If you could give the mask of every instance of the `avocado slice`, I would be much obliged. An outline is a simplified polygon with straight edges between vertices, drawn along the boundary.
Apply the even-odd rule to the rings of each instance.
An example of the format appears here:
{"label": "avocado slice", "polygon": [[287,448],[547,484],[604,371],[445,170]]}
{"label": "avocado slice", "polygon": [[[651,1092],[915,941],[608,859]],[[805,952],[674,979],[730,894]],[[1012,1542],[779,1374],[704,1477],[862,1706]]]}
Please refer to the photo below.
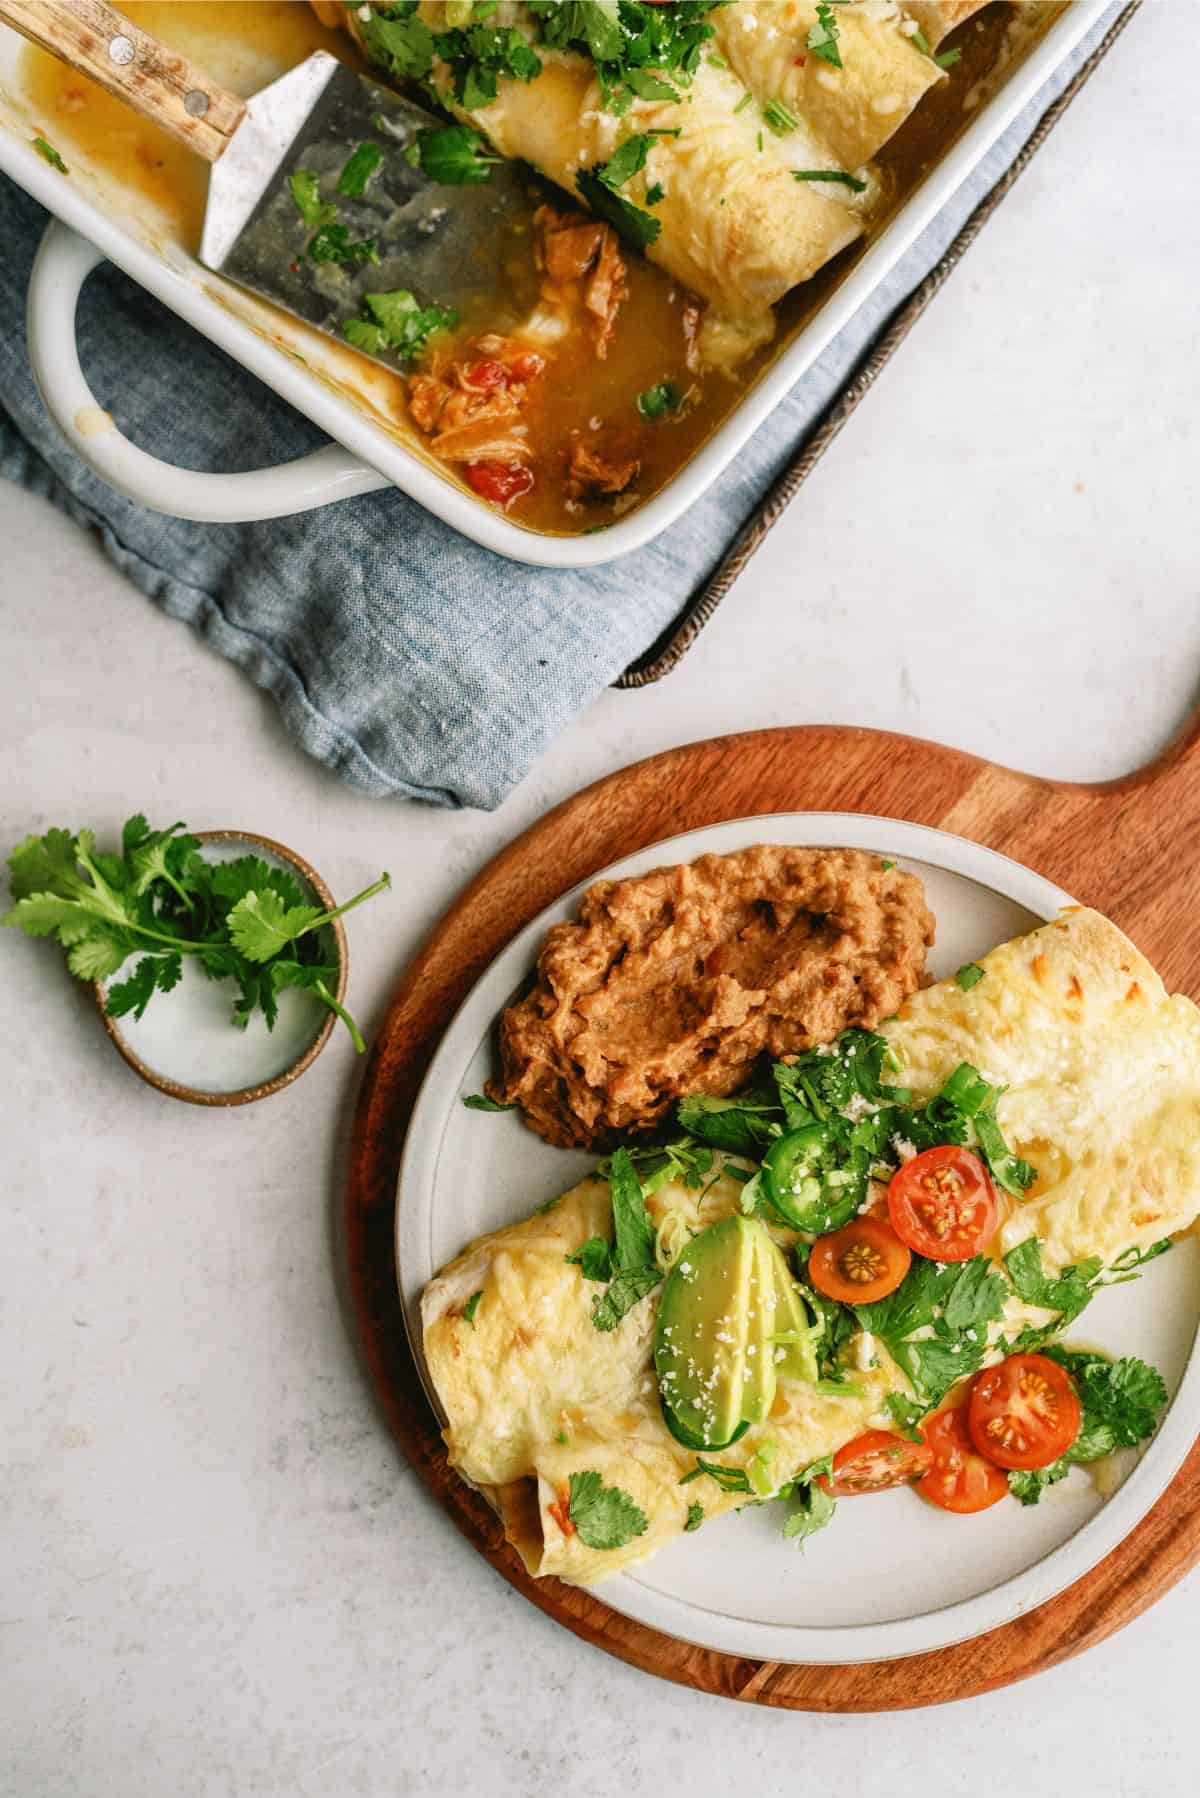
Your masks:
{"label": "avocado slice", "polygon": [[767,1416],[774,1399],[776,1376],[774,1354],[776,1271],[770,1253],[775,1248],[759,1220],[735,1215],[710,1227],[691,1242],[665,1280],[656,1326],[655,1360],[664,1412],[671,1431],[689,1447],[713,1449],[728,1446],[746,1426]]}
{"label": "avocado slice", "polygon": [[[774,1363],[776,1377],[816,1382],[818,1375],[816,1344],[817,1328],[810,1319],[802,1296],[792,1276],[786,1257],[772,1239],[768,1238],[772,1252],[775,1290]],[[790,1339],[782,1343],[777,1340],[781,1335]]]}

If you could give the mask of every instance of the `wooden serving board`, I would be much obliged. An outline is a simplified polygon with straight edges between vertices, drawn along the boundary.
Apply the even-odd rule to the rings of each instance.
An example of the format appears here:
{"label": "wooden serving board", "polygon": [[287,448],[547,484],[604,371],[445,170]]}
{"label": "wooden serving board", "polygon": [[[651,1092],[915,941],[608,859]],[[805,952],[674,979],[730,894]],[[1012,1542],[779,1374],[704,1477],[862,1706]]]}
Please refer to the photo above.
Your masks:
{"label": "wooden serving board", "polygon": [[344,1230],[353,1300],[369,1368],[389,1422],[419,1474],[477,1550],[534,1604],[577,1634],[636,1666],[707,1692],[800,1710],[868,1712],[962,1699],[1041,1671],[1100,1641],[1144,1610],[1200,1559],[1200,1442],[1142,1525],[1092,1572],[1047,1604],[971,1642],[900,1661],[817,1667],[754,1661],[690,1646],[616,1614],[599,1596],[526,1574],[486,1503],[451,1471],[407,1344],[394,1266],[393,1225],[398,1166],[408,1119],[427,1063],[460,1000],[515,932],[568,889],[613,861],[666,836],[739,817],[798,811],[857,811],[937,826],[1010,855],[1106,913],[1129,933],[1173,988],[1200,996],[1200,930],[1195,921],[1195,846],[1200,825],[1200,723],[1199,718],[1156,762],[1130,778],[1093,787],[1050,782],[1008,770],[945,747],[877,731],[827,727],[782,728],[704,741],[650,758],[600,781],[551,812],[488,865],[441,921],[395,992],[368,1062],[354,1123]]}

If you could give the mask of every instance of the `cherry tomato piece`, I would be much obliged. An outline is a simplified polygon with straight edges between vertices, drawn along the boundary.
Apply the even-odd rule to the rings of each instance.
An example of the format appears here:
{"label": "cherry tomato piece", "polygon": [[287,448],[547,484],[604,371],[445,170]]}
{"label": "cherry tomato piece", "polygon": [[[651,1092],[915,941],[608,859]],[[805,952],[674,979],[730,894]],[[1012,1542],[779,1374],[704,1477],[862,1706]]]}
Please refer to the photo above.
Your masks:
{"label": "cherry tomato piece", "polygon": [[913,1251],[940,1262],[963,1262],[979,1254],[995,1233],[998,1211],[993,1184],[981,1159],[957,1145],[940,1145],[915,1156],[895,1173],[888,1188],[888,1213],[897,1237]]}
{"label": "cherry tomato piece", "polygon": [[968,1427],[966,1402],[935,1413],[921,1425],[921,1434],[933,1457],[931,1468],[919,1482],[916,1489],[922,1496],[940,1508],[960,1514],[974,1513],[988,1508],[1007,1495],[1009,1488],[1005,1473],[975,1451]]}
{"label": "cherry tomato piece", "polygon": [[534,485],[534,476],[529,468],[520,464],[512,465],[491,461],[467,464],[464,471],[465,477],[472,490],[490,502],[505,509],[516,499],[529,492]]}
{"label": "cherry tomato piece", "polygon": [[973,1385],[968,1408],[968,1423],[971,1439],[978,1452],[1002,1468],[1024,1470],[1043,1468],[1059,1458],[1077,1438],[1081,1423],[1081,1406],[1069,1376],[1058,1363],[1038,1353],[1015,1354],[980,1373]]}
{"label": "cherry tomato piece", "polygon": [[909,1271],[912,1255],[887,1222],[866,1213],[813,1243],[808,1264],[808,1277],[812,1285],[825,1296],[847,1304],[873,1302],[895,1291]]}
{"label": "cherry tomato piece", "polygon": [[863,1433],[843,1446],[834,1456],[832,1481],[821,1475],[821,1484],[836,1497],[846,1497],[882,1491],[919,1480],[927,1474],[933,1463],[933,1453],[926,1443],[908,1440],[888,1431],[874,1430]]}

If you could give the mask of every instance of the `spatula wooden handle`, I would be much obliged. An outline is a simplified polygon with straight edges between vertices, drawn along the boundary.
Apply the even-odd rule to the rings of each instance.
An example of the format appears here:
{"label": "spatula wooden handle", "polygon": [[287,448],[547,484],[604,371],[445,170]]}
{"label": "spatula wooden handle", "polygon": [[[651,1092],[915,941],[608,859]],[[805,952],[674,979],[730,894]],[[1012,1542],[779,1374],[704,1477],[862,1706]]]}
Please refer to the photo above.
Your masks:
{"label": "spatula wooden handle", "polygon": [[1,20],[135,109],[211,163],[222,155],[245,112],[245,102],[214,82],[201,67],[159,43],[104,0],[0,0]]}

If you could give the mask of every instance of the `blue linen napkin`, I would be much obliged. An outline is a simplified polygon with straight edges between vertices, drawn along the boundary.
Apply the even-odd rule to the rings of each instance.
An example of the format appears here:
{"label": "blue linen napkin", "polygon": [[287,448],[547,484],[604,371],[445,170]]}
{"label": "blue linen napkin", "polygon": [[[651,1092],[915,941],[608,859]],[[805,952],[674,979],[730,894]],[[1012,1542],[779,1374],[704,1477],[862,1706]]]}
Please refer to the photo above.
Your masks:
{"label": "blue linen napkin", "polygon": [[[305,750],[362,791],[492,809],[523,776],[554,736],[661,633],[718,563],[728,545],[896,312],[938,260],[1123,9],[1118,0],[1080,46],[746,447],[713,490],[656,542],[612,565],[593,571],[538,570],[510,563],[460,537],[405,496],[390,489],[295,517],[241,526],[198,525],[143,510],[101,484],[62,442],[45,414],[30,376],[22,325],[0,337],[0,474],[51,500],[98,534],[108,555],[155,604],[193,628],[275,697],[288,728]],[[93,389],[136,443],[162,458],[195,468],[232,471],[290,460],[324,441],[317,428],[107,264],[86,286],[78,315],[81,358]],[[0,176],[0,318],[22,320],[29,269],[48,216],[23,192]]]}

